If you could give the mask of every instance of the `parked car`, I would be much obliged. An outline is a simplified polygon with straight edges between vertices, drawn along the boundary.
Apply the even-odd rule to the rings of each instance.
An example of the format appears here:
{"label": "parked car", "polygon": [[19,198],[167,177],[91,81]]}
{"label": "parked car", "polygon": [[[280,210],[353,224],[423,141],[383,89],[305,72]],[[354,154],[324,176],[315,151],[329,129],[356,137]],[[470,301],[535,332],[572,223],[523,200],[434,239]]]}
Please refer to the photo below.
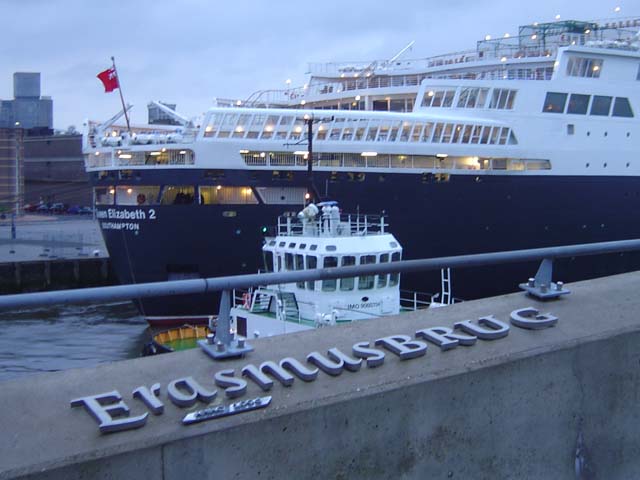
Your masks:
{"label": "parked car", "polygon": [[50,208],[48,204],[41,204],[36,208],[36,212],[41,213],[50,213]]}
{"label": "parked car", "polygon": [[66,208],[64,204],[62,203],[53,203],[50,208],[50,212],[52,213],[56,213],[57,214],[66,212]]}
{"label": "parked car", "polygon": [[25,213],[26,212],[36,212],[39,205],[37,204],[31,204],[27,203],[29,204],[24,205],[23,209]]}
{"label": "parked car", "polygon": [[82,215],[93,215],[94,211],[95,210],[91,207],[85,206],[82,207],[81,206],[78,213]]}
{"label": "parked car", "polygon": [[79,214],[80,212],[81,207],[78,205],[73,205],[67,209],[67,213],[70,214]]}

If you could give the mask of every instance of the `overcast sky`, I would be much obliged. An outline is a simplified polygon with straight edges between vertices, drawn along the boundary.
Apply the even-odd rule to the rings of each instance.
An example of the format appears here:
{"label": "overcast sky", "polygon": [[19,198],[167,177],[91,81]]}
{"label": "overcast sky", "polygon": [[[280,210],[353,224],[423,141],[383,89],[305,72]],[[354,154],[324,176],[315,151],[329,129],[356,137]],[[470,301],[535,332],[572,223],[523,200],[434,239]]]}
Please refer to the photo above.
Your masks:
{"label": "overcast sky", "polygon": [[[214,98],[246,98],[257,89],[285,88],[285,79],[290,78],[294,86],[304,84],[307,62],[360,61],[389,58],[414,39],[417,43],[403,58],[416,58],[474,48],[475,42],[487,35],[516,34],[518,25],[553,20],[558,13],[564,19],[588,20],[640,15],[640,9],[631,12],[632,3],[603,0],[539,0],[534,2],[458,0],[441,1],[417,0],[325,0],[308,1],[270,0],[127,0],[0,0],[0,99],[13,99],[12,73],[18,71],[36,71],[42,73],[42,94],[52,96],[54,103],[54,128],[65,129],[71,124],[79,128],[85,119],[104,120],[120,109],[118,93],[105,94],[96,74],[110,66],[110,56],[115,56],[125,100],[134,105],[133,121],[146,121],[146,104],[153,99],[177,104],[180,112],[188,116],[196,115],[211,106]],[[613,13],[616,6],[621,6],[621,13]]]}

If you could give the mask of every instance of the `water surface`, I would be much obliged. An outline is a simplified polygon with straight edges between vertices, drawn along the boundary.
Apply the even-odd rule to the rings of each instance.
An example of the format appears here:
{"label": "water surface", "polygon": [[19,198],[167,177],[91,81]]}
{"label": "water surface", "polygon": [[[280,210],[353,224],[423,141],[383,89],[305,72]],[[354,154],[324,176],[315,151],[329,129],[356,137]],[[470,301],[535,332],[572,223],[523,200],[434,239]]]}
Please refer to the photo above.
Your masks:
{"label": "water surface", "polygon": [[103,363],[130,358],[138,357],[148,337],[147,324],[130,302],[101,305],[79,305],[41,308],[11,312],[0,312],[0,381],[26,376],[36,373],[57,371],[66,369],[90,367]]}

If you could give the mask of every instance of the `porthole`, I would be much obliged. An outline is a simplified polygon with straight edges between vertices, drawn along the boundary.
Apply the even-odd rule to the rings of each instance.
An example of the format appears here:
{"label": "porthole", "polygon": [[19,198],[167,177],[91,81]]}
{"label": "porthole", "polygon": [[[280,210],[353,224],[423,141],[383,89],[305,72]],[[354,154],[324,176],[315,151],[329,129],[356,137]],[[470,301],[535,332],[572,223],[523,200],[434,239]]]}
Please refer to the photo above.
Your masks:
{"label": "porthole", "polygon": [[630,165],[630,164],[628,161],[626,164],[627,169],[629,167]]}
{"label": "porthole", "polygon": [[627,132],[626,135],[628,137],[630,137],[630,132]]}
{"label": "porthole", "polygon": [[363,302],[367,302],[369,301],[369,297],[365,296],[361,298],[362,303]]}
{"label": "porthole", "polygon": [[604,169],[605,168],[607,167],[607,163],[605,162],[603,165]]}
{"label": "porthole", "polygon": [[586,134],[588,136],[590,136],[590,131],[587,131]]}
{"label": "porthole", "polygon": [[334,245],[327,245],[325,248],[326,251],[336,251],[337,249],[338,248]]}
{"label": "porthole", "polygon": [[604,134],[605,138],[606,137],[608,136],[608,132],[605,131]]}
{"label": "porthole", "polygon": [[591,163],[586,163],[586,168],[589,168],[590,164]]}

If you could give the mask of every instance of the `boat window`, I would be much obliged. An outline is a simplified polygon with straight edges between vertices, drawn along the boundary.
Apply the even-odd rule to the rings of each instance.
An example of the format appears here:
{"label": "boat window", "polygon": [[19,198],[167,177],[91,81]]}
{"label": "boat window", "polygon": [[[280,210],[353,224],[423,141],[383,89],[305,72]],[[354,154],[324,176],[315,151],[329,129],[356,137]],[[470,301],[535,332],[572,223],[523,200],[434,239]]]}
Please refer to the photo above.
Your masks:
{"label": "boat window", "polygon": [[277,270],[278,272],[282,271],[282,257],[281,255],[277,255]]}
{"label": "boat window", "polygon": [[[349,278],[344,278],[340,279],[340,291],[350,291],[354,289],[355,281],[354,276]],[[355,265],[355,256],[343,256],[341,260],[341,266],[345,267],[346,266],[351,266]]]}
{"label": "boat window", "polygon": [[326,251],[336,251],[337,249],[338,248],[334,245],[328,245],[325,247]]}
{"label": "boat window", "polygon": [[317,245],[313,244],[310,246],[310,250],[313,251],[317,250]]}
{"label": "boat window", "polygon": [[483,144],[487,144],[488,142],[491,129],[491,127],[489,126],[484,126],[483,129],[481,138],[480,143]]}
{"label": "boat window", "polygon": [[440,137],[441,137],[444,126],[445,125],[441,123],[437,123],[435,126],[432,141],[434,143],[439,143],[440,141]]}
{"label": "boat window", "polygon": [[116,204],[121,205],[153,205],[157,204],[158,195],[160,190],[160,186],[118,186],[116,190]]}
{"label": "boat window", "polygon": [[[387,274],[379,274],[378,277],[377,288],[382,288],[386,287],[387,283]],[[385,254],[381,254],[380,257],[379,263],[385,263],[389,262],[389,255],[390,254],[386,253]],[[390,242],[393,243],[397,243],[395,242]]]}
{"label": "boat window", "polygon": [[296,247],[296,243],[292,242],[291,244],[290,242],[288,248],[294,248]]}
{"label": "boat window", "polygon": [[475,144],[479,143],[481,134],[482,126],[478,125],[474,125],[472,134],[471,143]]}
{"label": "boat window", "polygon": [[[309,255],[306,256],[306,261],[307,269],[316,269],[317,267],[317,257]],[[315,281],[307,281],[306,284],[306,289],[311,291],[315,290]]]}
{"label": "boat window", "polygon": [[[304,256],[301,254],[297,254],[294,256],[295,266],[295,270],[297,271],[304,270]],[[296,286],[301,289],[305,289],[305,283],[304,281],[300,281],[296,283]]]}
{"label": "boat window", "polygon": [[272,252],[264,252],[263,256],[264,264],[265,271],[268,273],[274,271],[274,255],[276,255]]}
{"label": "boat window", "polygon": [[163,189],[160,203],[163,205],[178,205],[194,204],[194,192],[195,190],[193,186],[165,186]]}
{"label": "boat window", "polygon": [[545,101],[543,109],[543,112],[552,113],[563,113],[565,105],[567,98],[567,93],[547,92]]}
{"label": "boat window", "polygon": [[217,186],[199,186],[199,193],[200,203],[204,205],[233,204],[258,204],[258,201],[253,191],[250,187],[226,186],[219,185]]}
{"label": "boat window", "polygon": [[280,242],[279,243],[279,247],[284,247],[286,244],[286,242],[282,242],[284,241]]}
{"label": "boat window", "polygon": [[285,270],[289,271],[293,271],[294,269],[293,258],[293,254],[289,253],[285,253],[284,257],[285,269]]}
{"label": "boat window", "polygon": [[592,107],[591,105],[590,115],[603,116],[608,116],[610,109],[612,101],[612,96],[599,96],[595,95],[593,98]]}
{"label": "boat window", "polygon": [[566,72],[568,76],[572,76],[592,78],[599,78],[602,67],[603,60],[599,59],[582,57],[570,57],[567,63],[567,68]]}
{"label": "boat window", "polygon": [[454,99],[456,90],[454,89],[433,89],[428,91],[427,91],[422,101],[422,107],[451,107]]}
{"label": "boat window", "polygon": [[[392,287],[398,285],[399,281],[399,273],[391,273],[389,276],[389,286]],[[394,252],[391,257],[391,261],[393,262],[402,260],[401,259],[401,253],[399,252]]]}
{"label": "boat window", "polygon": [[299,246],[299,249],[304,249],[306,248],[306,244],[305,243],[301,243]]}
{"label": "boat window", "polygon": [[616,97],[614,103],[612,115],[614,116],[631,118],[634,117],[633,112],[629,103],[628,98],[622,97]]}
{"label": "boat window", "polygon": [[495,88],[492,93],[491,102],[490,100],[489,108],[498,109],[513,109],[516,91],[515,90],[507,89]]}
{"label": "boat window", "polygon": [[[336,289],[337,279],[327,279],[322,281],[322,291],[335,291]],[[333,256],[328,257],[324,257],[323,264],[324,268],[332,268],[338,266],[337,257]]]}
{"label": "boat window", "polygon": [[572,114],[581,114],[586,115],[590,98],[590,95],[576,94],[571,94],[569,100],[567,109],[567,113]]}
{"label": "boat window", "polygon": [[113,205],[115,197],[115,188],[112,186],[108,187],[98,187],[94,188],[95,197],[96,201],[96,205]]}
{"label": "boat window", "polygon": [[269,246],[275,246],[276,243],[275,240],[271,240],[269,243]]}
{"label": "boat window", "polygon": [[[373,289],[375,282],[375,275],[365,275],[359,277],[358,284],[358,290],[364,290]],[[364,255],[360,257],[360,265],[374,264],[376,261],[376,255]]]}
{"label": "boat window", "polygon": [[447,123],[445,126],[441,141],[443,143],[449,143],[451,140],[453,129],[453,124]]}

